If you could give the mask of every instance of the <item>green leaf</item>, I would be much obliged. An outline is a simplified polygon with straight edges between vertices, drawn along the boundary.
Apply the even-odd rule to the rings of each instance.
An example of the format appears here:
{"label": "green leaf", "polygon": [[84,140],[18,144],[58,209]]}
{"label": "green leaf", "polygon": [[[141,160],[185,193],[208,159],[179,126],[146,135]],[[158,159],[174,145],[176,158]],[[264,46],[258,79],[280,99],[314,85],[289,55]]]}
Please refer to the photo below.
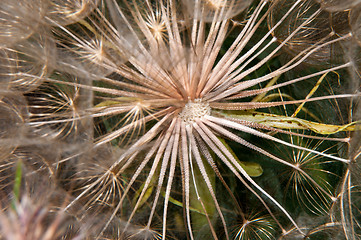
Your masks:
{"label": "green leaf", "polygon": [[[170,196],[169,197],[169,202],[170,202],[177,206],[182,207],[183,207],[183,203],[175,199]],[[200,214],[205,215],[203,211],[201,210],[196,209],[196,208],[191,207],[188,209],[191,209],[189,210]],[[163,197],[165,197],[165,193],[163,190],[161,193]]]}
{"label": "green leaf", "polygon": [[[153,185],[149,185],[142,198],[139,203],[138,209],[139,208],[148,200],[152,193],[154,188]],[[133,200],[133,204],[134,206],[139,199],[140,195],[144,188],[144,182],[142,185],[137,191]]]}
{"label": "green leaf", "polygon": [[17,203],[20,201],[20,191],[21,187],[22,173],[22,163],[23,162],[19,161],[16,166],[15,176],[13,190],[14,198],[11,204],[12,209],[16,210]]}
{"label": "green leaf", "polygon": [[14,195],[15,199],[15,200],[19,200],[20,196],[20,192],[22,176],[22,163],[20,160],[17,164],[16,168],[15,177],[14,185],[13,190]]}
{"label": "green leaf", "polygon": [[255,162],[249,162],[239,161],[239,162],[242,167],[247,173],[249,176],[253,177],[257,177],[262,175],[263,174],[263,170],[261,166],[261,165]]}
{"label": "green leaf", "polygon": [[323,134],[332,134],[337,133],[343,131],[352,131],[361,130],[360,126],[355,125],[361,122],[354,122],[344,125],[336,125],[320,123],[315,122],[293,117],[253,111],[231,111],[217,111],[217,114],[227,118],[234,118],[245,121],[261,124],[266,126],[271,127],[282,129],[297,129],[310,130],[316,133]]}

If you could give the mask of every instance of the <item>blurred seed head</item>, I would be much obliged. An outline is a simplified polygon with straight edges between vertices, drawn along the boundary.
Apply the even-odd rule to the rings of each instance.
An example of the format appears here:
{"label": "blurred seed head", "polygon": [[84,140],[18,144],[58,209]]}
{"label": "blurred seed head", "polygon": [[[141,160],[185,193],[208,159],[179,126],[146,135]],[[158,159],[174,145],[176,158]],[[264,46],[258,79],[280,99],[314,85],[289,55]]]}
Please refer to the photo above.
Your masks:
{"label": "blurred seed head", "polygon": [[33,129],[33,135],[46,139],[63,139],[70,135],[72,139],[78,133],[81,122],[79,109],[77,105],[77,100],[80,96],[80,92],[79,88],[71,86],[60,86],[48,85],[44,84],[34,91],[27,94],[27,98],[29,107],[29,111],[31,115],[30,125]]}
{"label": "blurred seed head", "polygon": [[0,214],[0,219],[1,239],[8,240],[44,240],[67,239],[82,239],[80,233],[75,229],[75,225],[72,226],[71,219],[63,211],[55,212],[50,212],[46,205],[40,205],[39,198],[36,204],[33,200],[26,196],[23,196],[20,202],[15,203],[13,207],[5,211]]}
{"label": "blurred seed head", "polygon": [[13,48],[3,48],[4,53],[3,54],[6,59],[2,59],[3,64],[0,67],[3,71],[1,74],[4,79],[8,81],[10,85],[9,88],[16,91],[27,92],[31,91],[37,88],[52,71],[50,66],[54,65],[56,57],[56,48],[55,43],[51,36],[46,36],[50,33],[45,30],[38,33],[35,33],[26,39],[18,42]]}
{"label": "blurred seed head", "polygon": [[0,47],[5,47],[14,45],[17,41],[23,40],[30,36],[32,33],[36,32],[45,13],[44,5],[45,7],[46,3],[42,0],[26,0],[22,1],[2,0],[0,8]]}
{"label": "blurred seed head", "polygon": [[321,6],[324,10],[332,12],[341,11],[347,10],[352,8],[361,2],[360,0],[314,0],[321,4]]}
{"label": "blurred seed head", "polygon": [[25,100],[22,95],[17,92],[8,92],[0,98],[0,160],[4,159],[15,150],[18,145],[21,145],[22,140],[26,135],[26,129],[25,123],[28,118],[28,114],[26,106]]}
{"label": "blurred seed head", "polygon": [[203,0],[199,1],[195,0],[182,0],[187,10],[187,12],[193,19],[206,21],[204,22],[220,21],[231,18],[239,14],[247,8],[252,2],[252,0],[234,0],[230,1],[224,0]]}
{"label": "blurred seed head", "polygon": [[[242,26],[237,38],[228,40],[230,19],[246,9],[252,1],[167,1],[128,1],[44,0],[45,16],[40,17],[43,26],[21,29],[10,36],[16,36],[16,44],[5,45],[0,54],[0,76],[4,83],[1,87],[0,110],[0,140],[10,138],[16,142],[4,146],[2,167],[7,174],[7,182],[13,175],[14,162],[19,161],[32,165],[26,172],[47,180],[71,195],[66,210],[82,220],[93,217],[97,222],[96,235],[106,238],[133,239],[158,239],[163,236],[150,228],[157,221],[162,223],[163,235],[170,229],[165,220],[178,215],[169,210],[184,210],[184,223],[171,225],[183,231],[188,227],[189,235],[193,237],[192,227],[203,224],[196,222],[194,214],[200,214],[208,221],[205,228],[210,236],[227,235],[226,210],[217,202],[225,198],[217,188],[216,179],[228,187],[217,167],[224,166],[242,187],[252,191],[270,213],[273,212],[263,200],[265,194],[296,227],[299,236],[303,235],[287,210],[251,178],[225,144],[220,141],[221,136],[231,142],[253,150],[269,160],[276,161],[293,170],[295,186],[306,196],[302,201],[327,201],[331,195],[323,197],[326,191],[316,179],[324,169],[313,175],[301,158],[286,162],[243,137],[243,134],[255,135],[257,139],[271,140],[275,144],[291,144],[263,132],[269,129],[266,125],[239,120],[223,114],[245,108],[253,112],[267,103],[271,107],[284,103],[248,101],[254,94],[253,90],[268,92],[265,82],[280,77],[286,72],[276,64],[267,65],[277,53],[272,53],[276,39],[292,57],[300,55],[305,56],[321,45],[326,44],[302,61],[310,64],[328,66],[338,61],[339,47],[328,43],[348,34],[348,28],[342,28],[349,19],[346,13],[331,13],[323,10],[312,1],[303,1],[283,20],[285,13],[296,1],[281,0],[272,2],[268,11],[268,1],[262,1]],[[276,217],[272,220],[267,216],[246,216],[237,228],[236,239],[270,238],[274,234]],[[253,34],[267,16],[262,13],[269,14],[269,27],[263,40],[253,39]],[[25,135],[22,131],[24,122],[31,127],[34,151],[24,150]],[[323,155],[343,161],[347,160],[315,151],[311,146],[298,141],[292,148],[304,148],[314,152],[307,156]],[[50,160],[43,156],[37,157],[40,146],[49,147],[57,156]],[[25,102],[18,104],[8,97],[12,92]],[[205,200],[198,196],[197,186],[209,194]],[[48,214],[44,213],[34,223],[39,222],[39,232],[45,231],[40,222]],[[248,97],[245,101],[232,101],[238,94]],[[315,198],[304,184],[317,188]],[[146,227],[139,227],[132,223],[137,222],[148,223]],[[213,206],[194,208],[204,202]],[[38,182],[34,179],[25,183],[33,186]],[[10,6],[8,12],[14,11],[13,3],[5,2]],[[20,213],[14,213],[16,222],[21,218]],[[29,212],[41,212],[39,206]],[[267,50],[260,50],[266,44]],[[29,109],[29,114],[21,108]],[[352,27],[355,34],[358,28]]]}
{"label": "blurred seed head", "polygon": [[50,24],[56,23],[62,26],[71,24],[76,22],[82,19],[88,15],[98,6],[99,0],[47,0],[48,4],[46,11],[47,18],[51,19]]}
{"label": "blurred seed head", "polygon": [[[348,17],[347,13],[338,13],[332,14],[328,12],[320,10],[320,6],[312,0],[305,0],[288,15],[281,26],[275,29],[272,34],[280,44],[284,44],[283,49],[294,57],[299,54],[304,55],[312,50],[316,46],[323,44],[337,38],[340,35],[345,35],[349,33],[348,21]],[[319,65],[334,64],[342,61],[342,49],[338,42],[334,44],[327,44],[313,52],[304,62],[314,65]],[[269,28],[274,27],[284,16],[286,12],[297,1],[293,0],[277,0],[279,1],[274,1],[268,19]],[[290,38],[290,34],[296,30],[299,29],[297,33]],[[314,13],[319,12],[318,15]]]}

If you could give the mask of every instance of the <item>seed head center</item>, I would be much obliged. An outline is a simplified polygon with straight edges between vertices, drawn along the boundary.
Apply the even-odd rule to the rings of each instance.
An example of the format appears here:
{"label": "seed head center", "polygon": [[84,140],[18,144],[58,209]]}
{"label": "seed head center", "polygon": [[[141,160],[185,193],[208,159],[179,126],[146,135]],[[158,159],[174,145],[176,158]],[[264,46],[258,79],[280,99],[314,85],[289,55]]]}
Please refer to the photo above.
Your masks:
{"label": "seed head center", "polygon": [[182,112],[179,113],[179,116],[185,123],[190,124],[203,117],[206,115],[210,115],[211,111],[211,109],[208,103],[206,102],[202,102],[202,100],[200,99],[195,99],[194,101],[190,101],[183,107]]}

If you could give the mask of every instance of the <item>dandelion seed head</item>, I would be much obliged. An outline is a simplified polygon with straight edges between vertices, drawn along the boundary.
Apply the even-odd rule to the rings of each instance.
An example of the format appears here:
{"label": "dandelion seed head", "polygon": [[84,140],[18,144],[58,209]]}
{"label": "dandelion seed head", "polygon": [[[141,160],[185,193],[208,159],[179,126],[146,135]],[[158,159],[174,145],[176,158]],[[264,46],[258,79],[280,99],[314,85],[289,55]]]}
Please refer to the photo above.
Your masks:
{"label": "dandelion seed head", "polygon": [[[84,51],[84,58],[87,58],[96,63],[102,63],[106,57],[106,52],[103,45],[103,41],[96,39],[95,40],[91,40],[92,42],[88,45],[91,46],[88,50],[88,52]],[[94,48],[91,48],[92,47]]]}
{"label": "dandelion seed head", "polygon": [[207,115],[210,115],[211,111],[211,109],[208,103],[206,102],[202,102],[202,99],[195,99],[194,101],[190,101],[187,103],[179,114],[179,116],[185,123],[190,124],[203,117]]}
{"label": "dandelion seed head", "polygon": [[155,14],[153,14],[147,15],[147,19],[146,24],[151,31],[154,38],[158,41],[159,41],[165,37],[166,32],[166,28],[164,19],[162,19],[162,14],[158,11],[156,11]]}
{"label": "dandelion seed head", "polygon": [[[4,51],[0,67],[10,73],[17,72],[15,81],[7,76],[5,89],[14,89],[25,95],[29,109],[29,131],[39,139],[52,140],[67,146],[74,142],[83,144],[87,148],[71,147],[60,154],[61,160],[54,171],[54,178],[72,197],[65,209],[83,219],[90,215],[106,216],[96,233],[98,239],[106,236],[115,229],[121,239],[145,239],[188,234],[192,240],[200,225],[195,214],[202,213],[202,221],[207,220],[213,238],[230,239],[226,198],[230,195],[241,211],[250,198],[242,197],[240,204],[237,194],[233,194],[233,179],[223,179],[224,172],[237,180],[242,189],[252,192],[269,213],[269,217],[242,215],[242,221],[237,227],[236,239],[256,239],[271,238],[278,224],[282,231],[285,220],[278,220],[274,211],[264,199],[273,202],[302,235],[302,230],[295,220],[298,214],[287,210],[265,187],[261,178],[253,180],[261,166],[257,163],[245,164],[239,158],[241,152],[232,150],[234,144],[250,149],[268,160],[284,166],[289,174],[287,186],[311,212],[323,214],[328,210],[329,199],[333,199],[333,189],[326,186],[333,172],[322,166],[323,158],[347,162],[347,160],[315,147],[295,140],[291,137],[298,136],[321,139],[308,133],[300,134],[298,130],[318,131],[322,127],[325,134],[338,127],[313,121],[313,114],[303,107],[305,103],[341,97],[347,99],[350,95],[312,97],[324,76],[349,66],[350,62],[337,66],[333,65],[334,44],[349,38],[341,27],[345,18],[329,19],[330,14],[311,1],[269,1],[263,0],[251,6],[252,0],[204,0],[156,1],[79,0],[48,0],[47,11],[42,23],[48,27],[28,37],[35,30],[21,32],[13,49]],[[304,80],[312,83],[320,78],[308,95],[300,97],[290,88]],[[263,140],[292,149],[291,159],[264,147]],[[292,116],[280,114],[276,107],[301,104]],[[292,70],[296,70],[305,61],[325,70],[312,69],[293,75]],[[236,27],[233,18],[249,7],[250,15]],[[185,224],[166,221],[179,215],[173,211],[182,206]],[[281,49],[290,54],[288,63],[281,63]],[[7,66],[24,59],[27,64],[23,68]],[[161,220],[162,233],[153,233],[151,226],[158,225]],[[358,32],[358,16],[355,12],[355,23],[352,32],[355,36]],[[14,112],[14,120],[18,111],[10,109],[4,102],[4,113]],[[227,190],[228,195],[219,192],[221,182]],[[5,148],[7,157],[15,150]],[[8,129],[0,137],[4,140],[9,133]],[[284,139],[278,134],[285,134],[291,138]],[[306,115],[296,116],[303,109]],[[221,221],[223,229],[214,224]],[[146,227],[134,229],[139,224]],[[32,54],[39,49],[40,54]]]}
{"label": "dandelion seed head", "polygon": [[97,0],[78,0],[74,1],[66,0],[52,0],[48,2],[47,17],[61,25],[66,25],[71,24],[81,19],[91,13],[97,5],[99,1]]}
{"label": "dandelion seed head", "polygon": [[235,240],[254,239],[267,239],[271,238],[274,228],[272,220],[266,215],[260,215],[259,213],[255,215],[246,216],[246,217],[243,221],[237,228],[236,234],[234,238]]}
{"label": "dandelion seed head", "polygon": [[2,0],[0,8],[0,47],[12,46],[19,41],[27,39],[28,37],[36,31],[39,26],[39,19],[42,19],[44,12],[44,6],[42,6],[42,1],[34,0],[25,0],[20,2],[8,0]]}

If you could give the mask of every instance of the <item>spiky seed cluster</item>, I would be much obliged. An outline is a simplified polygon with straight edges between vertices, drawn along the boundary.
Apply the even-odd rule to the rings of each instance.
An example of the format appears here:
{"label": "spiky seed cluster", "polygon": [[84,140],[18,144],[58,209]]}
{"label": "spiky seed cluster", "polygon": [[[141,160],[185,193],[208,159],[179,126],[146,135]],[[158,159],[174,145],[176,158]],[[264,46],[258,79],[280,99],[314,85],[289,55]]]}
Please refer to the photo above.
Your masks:
{"label": "spiky seed cluster", "polygon": [[203,117],[207,115],[210,115],[211,111],[211,109],[208,103],[206,102],[202,102],[202,99],[195,99],[194,101],[190,101],[186,104],[185,105],[182,110],[179,114],[179,116],[186,124],[190,124],[195,122],[197,119],[201,119]]}
{"label": "spiky seed cluster", "polygon": [[[319,163],[335,161],[340,167],[351,162],[345,156],[317,147],[299,144],[292,137],[315,138],[325,140],[324,136],[313,136],[310,131],[327,134],[357,129],[351,124],[342,126],[322,124],[305,106],[320,100],[350,99],[354,94],[312,96],[330,73],[346,69],[353,63],[348,60],[329,65],[342,49],[333,44],[347,42],[359,33],[360,11],[353,11],[350,15],[353,20],[353,36],[346,31],[335,31],[337,23],[312,0],[256,0],[246,21],[238,22],[233,18],[251,4],[252,0],[144,0],[23,0],[19,8],[14,1],[5,0],[0,7],[0,23],[0,27],[6,34],[0,34],[0,78],[5,79],[0,94],[0,109],[4,109],[1,118],[6,126],[0,135],[2,141],[12,135],[11,148],[4,148],[5,156],[0,153],[1,167],[0,172],[13,172],[13,159],[19,150],[30,144],[51,146],[54,161],[46,159],[30,161],[48,170],[54,183],[70,195],[65,210],[82,220],[91,214],[107,220],[101,222],[101,229],[95,233],[99,238],[115,238],[110,232],[114,227],[118,239],[148,238],[154,222],[161,221],[161,234],[153,234],[154,238],[168,239],[169,235],[195,239],[205,223],[213,238],[232,239],[229,228],[233,211],[227,209],[228,195],[248,229],[256,227],[254,237],[261,231],[266,231],[265,237],[272,233],[260,224],[252,225],[241,209],[261,206],[273,218],[276,225],[285,232],[284,226],[291,223],[302,236],[303,228],[297,223],[298,211],[287,210],[281,201],[268,192],[268,183],[276,183],[274,190],[282,188],[275,173],[276,181],[258,181],[254,177],[262,175],[260,163],[243,162],[238,147],[233,151],[230,146],[238,145],[260,154],[266,160],[281,166],[308,181],[297,181],[295,189],[305,182],[311,183],[303,188],[308,197],[304,202],[315,201],[335,202],[336,191],[326,190],[316,178],[334,174],[322,174],[326,169]],[[263,146],[265,140],[292,150],[294,155],[301,152],[319,157],[316,169],[321,168],[317,176],[292,160]],[[238,197],[235,193],[251,191],[260,202],[256,205],[253,197]],[[298,94],[288,88],[303,89],[306,81],[316,86]],[[288,61],[282,63],[278,57],[283,49],[290,53]],[[318,65],[309,72],[297,70],[306,63]],[[182,221],[166,221],[170,218],[179,219],[183,213],[185,225],[180,227]],[[146,225],[134,234],[133,223]],[[10,131],[8,126],[15,128],[22,125],[27,131]],[[11,95],[21,96],[24,101],[9,101]],[[327,141],[346,142],[347,138],[335,137]],[[1,184],[8,187],[9,178],[5,177]],[[26,175],[39,176],[39,170]],[[236,238],[243,238],[243,230]],[[270,201],[277,207],[269,208]],[[290,105],[299,105],[295,111]],[[336,84],[341,78],[330,81]],[[346,225],[333,222],[335,226]]]}

